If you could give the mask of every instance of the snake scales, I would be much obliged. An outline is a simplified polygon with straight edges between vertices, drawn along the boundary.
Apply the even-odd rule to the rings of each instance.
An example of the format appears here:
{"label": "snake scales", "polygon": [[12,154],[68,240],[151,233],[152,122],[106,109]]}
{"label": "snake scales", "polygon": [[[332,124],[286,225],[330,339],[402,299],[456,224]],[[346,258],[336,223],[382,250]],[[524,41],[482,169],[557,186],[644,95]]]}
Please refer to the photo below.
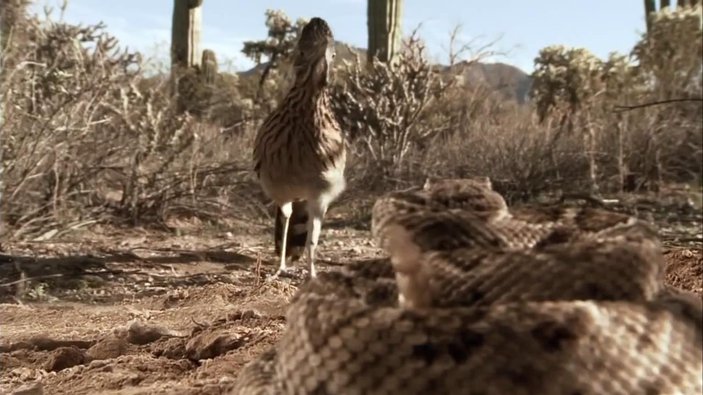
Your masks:
{"label": "snake scales", "polygon": [[234,393],[247,394],[700,394],[703,390],[702,313],[700,299],[664,286],[661,247],[655,232],[646,224],[628,216],[592,208],[554,208],[509,211],[502,197],[493,191],[488,178],[430,181],[421,188],[389,193],[378,200],[373,208],[372,233],[379,245],[387,251],[391,258],[358,262],[340,271],[323,273],[300,288],[289,307],[287,330],[275,347],[248,364],[240,373]]}

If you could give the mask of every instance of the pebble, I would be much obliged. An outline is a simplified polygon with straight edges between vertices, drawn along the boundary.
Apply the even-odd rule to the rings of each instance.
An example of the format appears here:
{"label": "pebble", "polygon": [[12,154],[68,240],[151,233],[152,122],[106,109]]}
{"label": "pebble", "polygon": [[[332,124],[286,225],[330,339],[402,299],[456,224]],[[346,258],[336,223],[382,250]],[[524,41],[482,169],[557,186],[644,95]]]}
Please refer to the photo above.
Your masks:
{"label": "pebble", "polygon": [[42,383],[38,381],[37,382],[29,383],[22,386],[15,390],[11,395],[44,395]]}

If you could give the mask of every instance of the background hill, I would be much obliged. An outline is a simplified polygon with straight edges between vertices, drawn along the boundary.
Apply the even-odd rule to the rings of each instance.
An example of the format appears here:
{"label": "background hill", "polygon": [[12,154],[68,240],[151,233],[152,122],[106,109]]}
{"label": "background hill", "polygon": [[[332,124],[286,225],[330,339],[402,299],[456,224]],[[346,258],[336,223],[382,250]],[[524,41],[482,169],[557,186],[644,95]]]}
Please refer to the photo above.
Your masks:
{"label": "background hill", "polygon": [[[529,74],[514,66],[500,62],[490,63],[477,62],[473,63],[463,62],[450,67],[445,65],[441,65],[442,72],[447,74],[451,73],[459,76],[461,83],[469,87],[476,87],[476,85],[483,85],[494,91],[498,92],[500,96],[507,100],[512,100],[522,104],[526,102],[532,82]],[[344,61],[355,62],[357,55],[360,61],[365,62],[367,55],[366,49],[352,46],[340,41],[336,42],[337,61],[340,66]],[[266,62],[236,74],[247,77],[259,73],[267,66]]]}

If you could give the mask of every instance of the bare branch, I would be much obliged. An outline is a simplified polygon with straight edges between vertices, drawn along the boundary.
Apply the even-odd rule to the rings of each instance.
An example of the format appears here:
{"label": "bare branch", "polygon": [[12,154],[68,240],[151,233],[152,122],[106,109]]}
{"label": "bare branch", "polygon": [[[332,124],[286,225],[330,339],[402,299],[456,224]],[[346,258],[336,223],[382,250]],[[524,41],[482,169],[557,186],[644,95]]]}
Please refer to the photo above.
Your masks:
{"label": "bare branch", "polygon": [[703,97],[696,97],[694,98],[677,98],[673,99],[661,100],[649,102],[633,105],[618,105],[614,106],[615,112],[621,112],[650,107],[668,104],[688,102],[703,102]]}

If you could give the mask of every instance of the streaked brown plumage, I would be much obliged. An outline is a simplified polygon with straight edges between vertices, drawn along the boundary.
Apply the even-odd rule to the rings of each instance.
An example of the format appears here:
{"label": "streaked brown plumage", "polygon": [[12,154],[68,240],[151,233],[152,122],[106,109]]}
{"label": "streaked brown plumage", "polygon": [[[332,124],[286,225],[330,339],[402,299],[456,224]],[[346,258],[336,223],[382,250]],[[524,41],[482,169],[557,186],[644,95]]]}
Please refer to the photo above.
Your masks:
{"label": "streaked brown plumage", "polygon": [[[334,57],[334,42],[331,30],[325,20],[315,17],[304,27],[294,53],[295,82],[276,110],[265,120],[256,137],[253,154],[255,172],[264,191],[277,205],[277,217],[282,217],[275,230],[275,241],[280,247],[280,266],[277,275],[286,270],[286,258],[296,256],[294,250],[302,239],[299,226],[303,221],[307,221],[305,244],[308,253],[309,273],[312,278],[316,275],[314,262],[322,221],[329,205],[345,188],[344,170],[346,159],[345,143],[340,127],[331,110],[328,87],[332,61]],[[290,227],[299,229],[294,234],[289,234]],[[291,249],[287,251],[288,242],[295,242]]]}

